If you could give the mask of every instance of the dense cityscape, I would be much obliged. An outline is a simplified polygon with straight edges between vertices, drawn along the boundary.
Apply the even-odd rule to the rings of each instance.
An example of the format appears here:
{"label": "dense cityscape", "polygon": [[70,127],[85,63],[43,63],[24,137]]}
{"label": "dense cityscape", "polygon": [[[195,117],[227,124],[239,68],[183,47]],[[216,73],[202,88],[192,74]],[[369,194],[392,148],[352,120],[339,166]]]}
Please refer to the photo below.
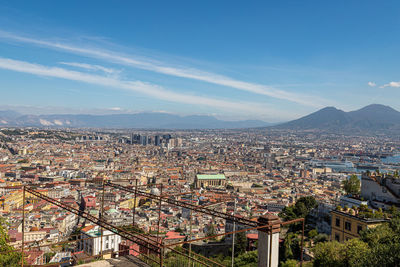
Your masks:
{"label": "dense cityscape", "polygon": [[[2,217],[7,221],[8,244],[15,249],[20,248],[23,241],[27,264],[41,264],[61,262],[76,263],[90,262],[101,254],[138,256],[144,248],[106,229],[100,236],[101,228],[88,219],[24,191],[27,186],[45,196],[105,221],[113,226],[125,229],[135,228],[146,233],[151,233],[167,245],[232,232],[234,226],[232,221],[164,202],[159,207],[159,201],[145,196],[134,196],[134,185],[155,196],[162,196],[255,221],[259,218],[268,215],[279,215],[283,221],[300,217],[296,212],[289,214],[288,207],[295,207],[299,200],[311,197],[318,204],[306,209],[306,233],[316,233],[305,246],[303,258],[311,261],[314,257],[315,237],[343,242],[358,236],[360,229],[355,234],[332,225],[333,219],[344,213],[354,220],[366,220],[365,227],[389,220],[390,215],[368,219],[364,216],[358,218],[358,208],[365,206],[374,214],[392,209],[400,204],[398,172],[400,168],[400,140],[395,138],[358,136],[351,137],[333,134],[314,132],[287,132],[270,129],[179,131],[73,130],[60,130],[24,128],[2,128],[0,136],[2,141],[0,170],[1,194],[0,204]],[[192,252],[211,258],[222,255],[232,247],[232,235],[223,236],[190,243]],[[241,253],[249,253],[257,249],[258,230],[249,230],[236,242],[244,242]],[[361,191],[349,195],[342,184],[355,174],[362,182]],[[289,238],[293,238],[292,228],[283,228],[280,235],[281,245]],[[130,192],[103,185],[108,182],[130,188]],[[237,223],[234,230],[250,228],[246,225]],[[293,256],[283,260],[300,260]],[[353,228],[362,223],[354,222]],[[61,243],[69,240],[76,240],[70,243]],[[99,241],[104,238],[101,249]]]}
{"label": "dense cityscape", "polygon": [[0,267],[285,267],[400,267],[400,79],[398,70],[400,34],[400,1],[379,1],[259,1],[204,0],[200,1],[94,1],[14,0],[0,2]]}

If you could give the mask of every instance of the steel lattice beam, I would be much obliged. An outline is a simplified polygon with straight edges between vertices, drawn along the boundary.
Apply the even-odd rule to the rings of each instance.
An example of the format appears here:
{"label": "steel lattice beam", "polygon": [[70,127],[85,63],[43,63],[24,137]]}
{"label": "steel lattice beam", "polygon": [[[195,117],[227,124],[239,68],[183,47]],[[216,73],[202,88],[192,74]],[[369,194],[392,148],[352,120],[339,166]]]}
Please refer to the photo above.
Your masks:
{"label": "steel lattice beam", "polygon": [[[159,196],[148,193],[143,191],[137,190],[137,194],[142,196],[156,200],[160,200],[160,198],[164,202],[177,206],[193,210],[194,211],[206,214],[217,217],[236,222],[236,223],[245,225],[253,227],[257,227],[259,223],[247,219],[235,216],[225,213],[213,210],[202,206],[198,206],[169,198],[164,196]],[[135,190],[130,188],[109,182],[105,184],[114,188],[133,193],[135,193]]]}
{"label": "steel lattice beam", "polygon": [[160,245],[155,237],[151,236],[147,236],[139,233],[134,233],[128,232],[120,228],[114,226],[101,219],[95,217],[87,213],[74,208],[64,204],[52,198],[46,196],[32,189],[26,188],[25,190],[29,193],[33,195],[49,202],[59,207],[77,215],[90,221],[93,223],[98,225],[124,238],[142,246],[158,254],[162,253],[161,252]]}

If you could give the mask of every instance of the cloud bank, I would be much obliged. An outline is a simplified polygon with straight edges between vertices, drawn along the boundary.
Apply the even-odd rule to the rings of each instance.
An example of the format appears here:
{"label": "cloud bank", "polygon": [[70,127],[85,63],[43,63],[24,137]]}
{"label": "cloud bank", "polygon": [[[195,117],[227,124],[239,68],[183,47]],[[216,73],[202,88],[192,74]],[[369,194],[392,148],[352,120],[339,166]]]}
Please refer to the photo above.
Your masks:
{"label": "cloud bank", "polygon": [[394,81],[390,82],[387,84],[382,85],[380,88],[384,88],[388,87],[399,88],[400,86],[400,82],[392,82]]}
{"label": "cloud bank", "polygon": [[76,67],[88,70],[95,71],[101,71],[107,74],[113,74],[121,72],[119,71],[111,68],[107,68],[99,65],[94,65],[85,63],[71,62],[58,62],[61,64],[69,66]]}
{"label": "cloud bank", "polygon": [[[316,97],[293,93],[285,91],[269,86],[261,84],[247,82],[235,79],[225,76],[196,69],[195,68],[170,66],[163,62],[147,59],[139,58],[133,55],[122,55],[116,52],[92,48],[84,48],[67,44],[61,42],[41,40],[42,39],[29,38],[17,35],[4,31],[0,31],[0,38],[46,47],[72,53],[103,60],[113,63],[132,67],[167,75],[195,80],[228,87],[243,91],[289,101],[306,106],[317,107],[322,107],[328,104],[326,100]],[[76,66],[80,65],[80,67],[93,68],[90,66],[85,66],[80,63],[72,63]],[[72,66],[70,62],[68,64]]]}
{"label": "cloud bank", "polygon": [[140,81],[133,81],[123,80],[113,77],[106,77],[98,75],[69,70],[57,67],[52,67],[6,58],[0,58],[0,68],[20,72],[47,77],[52,77],[81,82],[119,89],[137,92],[154,98],[177,103],[197,105],[212,107],[225,110],[240,112],[244,112],[257,115],[264,114],[273,115],[276,111],[269,110],[266,106],[258,103],[248,102],[239,102],[229,101],[200,96],[178,93],[166,89],[160,86]]}

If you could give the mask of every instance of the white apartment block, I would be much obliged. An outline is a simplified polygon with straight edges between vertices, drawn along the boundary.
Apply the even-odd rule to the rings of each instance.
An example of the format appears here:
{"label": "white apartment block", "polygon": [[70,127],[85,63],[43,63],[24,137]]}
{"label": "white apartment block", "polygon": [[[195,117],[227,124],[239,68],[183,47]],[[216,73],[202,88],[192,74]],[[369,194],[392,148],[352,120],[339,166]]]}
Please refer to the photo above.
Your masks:
{"label": "white apartment block", "polygon": [[[101,231],[99,226],[90,225],[86,227],[81,230],[81,238],[80,245],[80,249],[84,251],[88,254],[93,256],[98,255],[103,251],[111,251],[115,252],[119,250],[119,245],[121,242],[121,236],[117,235],[110,231],[104,229],[103,234],[103,240],[101,240]],[[101,248],[102,245],[102,250]]]}

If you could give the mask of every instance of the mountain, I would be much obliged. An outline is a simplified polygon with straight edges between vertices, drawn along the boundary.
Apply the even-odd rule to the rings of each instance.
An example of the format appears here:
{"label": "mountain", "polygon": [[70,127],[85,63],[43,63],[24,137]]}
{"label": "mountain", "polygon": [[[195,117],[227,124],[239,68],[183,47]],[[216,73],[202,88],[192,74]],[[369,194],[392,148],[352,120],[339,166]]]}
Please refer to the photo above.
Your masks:
{"label": "mountain", "polygon": [[274,127],[278,129],[303,130],[318,130],[344,133],[353,132],[375,132],[400,133],[400,112],[388,106],[377,104],[372,104],[355,111],[345,112],[334,107],[327,107],[308,115],[298,119],[284,123]]}
{"label": "mountain", "polygon": [[17,117],[21,116],[21,114],[17,112],[10,110],[0,110],[0,118],[11,119],[17,118]]}
{"label": "mountain", "polygon": [[0,110],[0,126],[3,125],[5,125],[14,120],[18,117],[22,115],[18,113],[10,110]]}
{"label": "mountain", "polygon": [[79,114],[75,115],[67,114],[39,115],[23,115],[9,111],[5,111],[4,114],[0,110],[0,126],[35,127],[60,127],[83,128],[129,128],[152,129],[225,129],[242,128],[265,127],[272,124],[257,120],[227,121],[219,120],[211,116],[203,116],[199,115],[189,116],[181,116],[164,113],[148,113],[126,114],[100,115],[91,115]]}

